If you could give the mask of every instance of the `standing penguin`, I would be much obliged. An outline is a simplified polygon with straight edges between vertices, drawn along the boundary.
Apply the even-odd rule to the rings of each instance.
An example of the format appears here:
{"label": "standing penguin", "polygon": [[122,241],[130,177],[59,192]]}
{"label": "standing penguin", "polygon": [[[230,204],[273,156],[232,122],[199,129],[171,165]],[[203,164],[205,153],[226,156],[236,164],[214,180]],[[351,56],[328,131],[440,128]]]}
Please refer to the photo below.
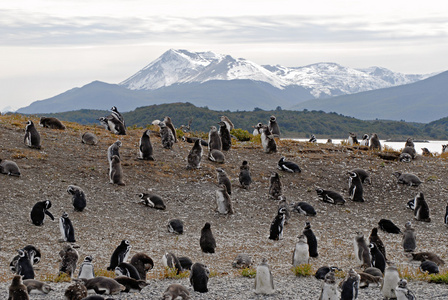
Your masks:
{"label": "standing penguin", "polygon": [[312,257],[318,257],[318,245],[316,237],[313,232],[311,228],[310,222],[306,222],[305,229],[304,227],[303,233],[306,237],[307,239],[307,243],[309,247],[309,256]]}
{"label": "standing penguin", "polygon": [[175,140],[174,136],[172,132],[163,121],[158,124],[159,128],[160,126],[160,131],[161,141],[163,148],[168,149],[172,149],[173,143],[174,145]]}
{"label": "standing penguin", "polygon": [[232,143],[230,132],[230,131],[227,127],[227,126],[225,122],[222,121],[218,123],[220,126],[219,131],[219,135],[221,140],[222,148],[223,151],[227,151],[230,150]]}
{"label": "standing penguin", "polygon": [[119,157],[120,158],[119,148],[122,146],[122,142],[119,140],[118,140],[115,142],[108,148],[107,153],[108,162],[111,163],[112,159],[113,156],[115,155]]}
{"label": "standing penguin", "polygon": [[62,273],[66,273],[71,278],[76,269],[76,265],[78,260],[78,252],[73,248],[69,245],[67,245],[63,247],[63,248],[59,253],[61,260],[59,268],[59,272]]}
{"label": "standing penguin", "polygon": [[407,282],[405,279],[401,279],[398,284],[399,285],[395,288],[395,292],[397,299],[398,300],[415,300],[416,298],[414,294],[411,290],[409,290],[407,286]]}
{"label": "standing penguin", "polygon": [[256,270],[256,274],[254,286],[255,292],[257,294],[271,294],[275,293],[274,283],[272,274],[269,266],[265,257],[264,259],[263,257],[262,261]]}
{"label": "standing penguin", "polygon": [[270,177],[270,181],[269,194],[270,197],[276,200],[280,199],[279,198],[282,194],[282,186],[279,175],[277,172],[273,172]]}
{"label": "standing penguin", "polygon": [[176,274],[180,274],[183,270],[179,260],[175,254],[171,252],[167,252],[163,255],[162,260],[162,265],[171,269],[176,269]]}
{"label": "standing penguin", "polygon": [[358,202],[363,202],[365,201],[363,197],[363,188],[361,180],[359,176],[356,172],[348,172],[350,177],[349,181],[350,185],[349,191],[350,197],[353,201]]}
{"label": "standing penguin", "polygon": [[172,133],[174,139],[174,143],[176,143],[178,142],[177,137],[177,135],[175,127],[173,123],[172,122],[171,118],[169,116],[165,116],[163,121],[165,124],[169,129]]}
{"label": "standing penguin", "polygon": [[110,164],[110,168],[109,173],[110,183],[112,184],[116,184],[122,186],[126,185],[123,181],[123,172],[120,159],[117,155],[113,155]]}
{"label": "standing penguin", "polygon": [[115,269],[121,262],[125,262],[127,260],[131,247],[130,242],[127,240],[122,240],[120,244],[114,251],[111,257],[109,266],[107,268],[108,271],[115,270]]}
{"label": "standing penguin", "polygon": [[72,203],[74,207],[75,211],[77,211],[82,212],[86,206],[86,199],[84,191],[79,187],[74,185],[69,185],[67,191],[68,193],[72,195]]}
{"label": "standing penguin", "polygon": [[90,279],[95,277],[94,268],[94,266],[92,262],[93,261],[93,257],[89,255],[90,256],[86,256],[80,266],[78,276],[79,279]]}
{"label": "standing penguin", "polygon": [[429,222],[431,221],[430,216],[429,206],[425,200],[422,192],[419,192],[415,198],[414,203],[415,203],[414,214],[416,220],[420,221]]}
{"label": "standing penguin", "polygon": [[250,171],[250,169],[247,161],[245,159],[242,163],[241,167],[240,165],[239,181],[241,185],[241,187],[245,189],[249,189],[249,187],[252,182]]}
{"label": "standing penguin", "polygon": [[278,211],[276,216],[272,222],[270,228],[270,232],[269,239],[277,241],[278,240],[283,238],[283,231],[284,227],[286,210],[284,207],[279,207]]}
{"label": "standing penguin", "polygon": [[413,252],[416,248],[416,236],[414,228],[412,228],[412,224],[409,220],[405,225],[405,229],[403,232],[402,245],[405,252]]}
{"label": "standing penguin", "polygon": [[51,201],[47,200],[45,201],[41,201],[36,203],[33,207],[31,211],[31,219],[33,224],[37,226],[42,226],[45,218],[45,215],[48,215],[54,222],[54,216],[47,210],[52,207],[51,206]]}
{"label": "standing penguin", "polygon": [[292,260],[292,264],[295,268],[296,267],[302,264],[308,264],[310,255],[309,254],[309,246],[307,243],[305,235],[304,236],[303,234],[299,236],[293,252]]}
{"label": "standing penguin", "polygon": [[359,232],[358,231],[354,239],[354,244],[355,258],[357,259],[358,263],[365,267],[366,268],[371,266],[371,260],[370,253],[369,249],[367,245],[363,234]]}
{"label": "standing penguin", "polygon": [[363,184],[366,183],[371,184],[371,180],[370,175],[366,170],[360,168],[356,168],[350,171],[353,172],[357,173],[360,179]]}
{"label": "standing penguin", "polygon": [[220,168],[218,168],[216,169],[217,173],[218,185],[225,185],[228,194],[231,195],[232,189],[230,180],[227,175],[227,174],[224,169]]}
{"label": "standing penguin", "polygon": [[18,177],[21,175],[20,170],[18,166],[15,162],[7,160],[4,160],[0,159],[0,173],[2,174],[6,174],[10,176],[14,176]]}
{"label": "standing penguin", "polygon": [[357,137],[355,133],[349,132],[348,144],[350,145],[354,145],[359,144]]}
{"label": "standing penguin", "polygon": [[72,243],[76,242],[75,237],[75,233],[73,225],[66,212],[65,211],[61,217],[60,216],[59,223],[60,230],[62,237],[62,241],[70,242]]}
{"label": "standing penguin", "polygon": [[215,253],[216,243],[215,239],[211,230],[211,224],[207,222],[201,230],[200,243],[201,250],[206,253]]}
{"label": "standing penguin", "polygon": [[34,125],[34,123],[30,120],[25,124],[27,124],[25,130],[24,142],[28,147],[32,148],[41,149],[40,138],[40,136]]}
{"label": "standing penguin", "polygon": [[345,280],[342,285],[341,298],[339,299],[344,300],[352,300],[357,299],[358,295],[358,290],[359,286],[360,278],[359,274],[352,269],[350,269],[348,276]]}
{"label": "standing penguin", "polygon": [[[26,251],[28,255],[28,257],[32,265],[38,264],[40,262],[41,258],[41,253],[39,249],[32,245],[28,245],[21,249],[22,251]],[[17,268],[18,262],[20,258],[20,254],[14,257],[10,264],[10,270],[15,273],[17,272]]]}
{"label": "standing penguin", "polygon": [[194,291],[196,291],[202,293],[208,292],[208,288],[207,286],[210,272],[207,266],[201,263],[196,262],[198,263],[193,264],[192,268],[191,269],[190,277],[189,277],[191,285],[193,286]]}
{"label": "standing penguin", "polygon": [[308,142],[313,143],[317,143],[317,140],[314,134],[312,134]]}
{"label": "standing penguin", "polygon": [[444,223],[447,227],[448,225],[448,205],[447,203],[446,208],[444,219]]}
{"label": "standing penguin", "polygon": [[390,265],[385,269],[381,291],[384,298],[388,299],[392,299],[397,298],[395,292],[396,287],[397,287],[400,280],[399,274],[397,269],[394,265]]}
{"label": "standing penguin", "polygon": [[8,300],[29,300],[29,296],[27,291],[27,287],[23,284],[21,275],[15,275],[12,280],[11,284],[9,287],[9,291]]}
{"label": "standing penguin", "polygon": [[386,265],[386,261],[383,255],[379,250],[376,244],[374,243],[370,243],[369,245],[371,258],[371,262],[372,266],[377,268],[383,273],[384,273]]}
{"label": "standing penguin", "polygon": [[17,250],[19,257],[16,266],[16,273],[17,275],[21,275],[24,280],[27,279],[34,279],[35,275],[33,267],[28,251],[24,249],[21,249]]}
{"label": "standing penguin", "polygon": [[269,129],[273,136],[274,135],[276,137],[280,137],[280,129],[275,116],[271,115],[270,118],[268,126]]}
{"label": "standing penguin", "polygon": [[362,141],[360,142],[360,146],[369,146],[369,141],[370,139],[369,135],[365,134],[364,133]]}
{"label": "standing penguin", "polygon": [[371,243],[375,243],[375,244],[380,252],[384,255],[383,256],[387,262],[386,254],[386,250],[384,244],[378,235],[378,229],[377,227],[373,227],[371,233],[369,237],[369,242]]}
{"label": "standing penguin", "polygon": [[234,129],[234,125],[231,121],[227,116],[222,116],[221,115],[220,120],[226,124],[228,130],[231,131]]}
{"label": "standing penguin", "polygon": [[210,128],[208,140],[208,146],[209,152],[213,150],[217,150],[221,151],[222,149],[222,142],[217,129],[216,126],[211,126]]}
{"label": "standing penguin", "polygon": [[221,214],[233,214],[233,208],[232,210],[231,200],[226,188],[225,184],[221,184],[217,191],[216,192],[216,202],[217,206],[216,210]]}
{"label": "standing penguin", "polygon": [[147,160],[154,161],[153,154],[153,147],[150,138],[150,130],[145,130],[142,135],[139,142],[139,150],[138,159],[143,160]]}
{"label": "standing penguin", "polygon": [[340,294],[336,283],[334,271],[331,270],[331,271],[326,274],[324,279],[324,283],[323,283],[319,300],[339,300],[340,298]]}
{"label": "standing penguin", "polygon": [[369,149],[372,150],[377,150],[381,151],[382,150],[380,141],[377,134],[376,133],[372,133],[370,139],[370,144]]}
{"label": "standing penguin", "polygon": [[203,150],[200,139],[197,139],[194,143],[194,144],[188,155],[187,160],[187,170],[194,169],[199,169],[200,167],[202,156]]}
{"label": "standing penguin", "polygon": [[266,153],[276,153],[277,151],[277,145],[273,135],[269,129],[268,126],[264,125],[263,126],[261,129],[261,144],[262,142],[263,151]]}
{"label": "standing penguin", "polygon": [[124,119],[122,115],[118,110],[116,106],[113,106],[111,109],[112,114],[111,115],[117,119],[122,123],[124,127],[126,127]]}

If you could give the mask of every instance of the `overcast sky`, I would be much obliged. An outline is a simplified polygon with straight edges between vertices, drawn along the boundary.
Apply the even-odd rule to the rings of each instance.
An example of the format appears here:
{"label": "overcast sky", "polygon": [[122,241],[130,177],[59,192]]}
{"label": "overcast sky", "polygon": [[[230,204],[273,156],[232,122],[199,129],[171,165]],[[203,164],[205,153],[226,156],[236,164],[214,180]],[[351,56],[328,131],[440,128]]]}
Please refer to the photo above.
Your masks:
{"label": "overcast sky", "polygon": [[138,71],[170,48],[194,51],[210,51],[245,58],[259,64],[278,64],[286,66],[302,66],[319,62],[335,62],[348,67],[361,68],[371,66],[379,66],[403,73],[429,73],[448,70],[448,1],[432,0],[385,0],[342,0],[285,1],[281,0],[229,1],[196,0],[164,1],[158,4],[147,0],[76,0],[72,1],[56,0],[2,1],[0,5],[0,57],[1,61],[0,82],[0,110],[7,106],[18,108],[29,104],[34,101],[49,98],[74,87],[79,87],[96,80],[112,83],[119,83]]}

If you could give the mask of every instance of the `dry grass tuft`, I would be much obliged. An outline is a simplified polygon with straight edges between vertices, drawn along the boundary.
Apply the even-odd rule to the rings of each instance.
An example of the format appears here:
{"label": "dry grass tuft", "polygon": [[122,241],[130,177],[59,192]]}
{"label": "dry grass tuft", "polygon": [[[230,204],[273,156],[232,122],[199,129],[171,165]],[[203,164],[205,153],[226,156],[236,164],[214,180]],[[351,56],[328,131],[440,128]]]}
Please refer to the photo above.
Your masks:
{"label": "dry grass tuft", "polygon": [[300,264],[292,269],[293,272],[296,276],[301,277],[312,276],[316,273],[315,272],[312,267],[311,264]]}

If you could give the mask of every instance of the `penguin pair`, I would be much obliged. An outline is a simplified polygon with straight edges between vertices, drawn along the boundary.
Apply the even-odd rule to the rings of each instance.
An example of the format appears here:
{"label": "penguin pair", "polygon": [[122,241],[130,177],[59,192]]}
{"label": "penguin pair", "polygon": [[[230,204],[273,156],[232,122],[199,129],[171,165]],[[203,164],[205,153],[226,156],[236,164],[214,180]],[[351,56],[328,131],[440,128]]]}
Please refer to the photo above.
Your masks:
{"label": "penguin pair", "polygon": [[22,276],[23,279],[34,279],[35,275],[34,271],[32,258],[30,258],[30,254],[27,250],[23,249],[19,249],[18,251],[17,249],[18,254],[18,258],[15,264],[14,265],[15,270],[15,274]]}
{"label": "penguin pair", "polygon": [[357,137],[355,133],[349,132],[349,137],[347,142],[349,146],[350,144],[351,146],[359,144]]}
{"label": "penguin pair", "polygon": [[103,127],[108,130],[114,134],[119,135],[126,135],[126,128],[122,122],[113,114],[110,115],[106,117],[101,117],[98,119]]}

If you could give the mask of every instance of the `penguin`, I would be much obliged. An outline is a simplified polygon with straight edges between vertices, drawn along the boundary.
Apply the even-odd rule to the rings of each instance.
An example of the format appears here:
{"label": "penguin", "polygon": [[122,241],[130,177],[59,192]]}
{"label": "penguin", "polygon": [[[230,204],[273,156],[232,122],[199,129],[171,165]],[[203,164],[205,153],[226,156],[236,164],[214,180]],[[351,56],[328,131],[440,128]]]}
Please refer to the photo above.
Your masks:
{"label": "penguin", "polygon": [[176,143],[178,142],[177,137],[177,133],[174,124],[172,122],[171,118],[169,116],[165,116],[163,121],[168,128],[172,133],[174,139],[174,143]]}
{"label": "penguin", "polygon": [[351,146],[359,144],[357,137],[355,133],[349,132],[349,137],[347,142],[349,146],[350,144]]}
{"label": "penguin", "polygon": [[145,280],[138,280],[134,278],[127,276],[118,276],[113,279],[126,288],[122,291],[126,293],[133,292],[141,292],[141,290],[145,287],[149,285]]}
{"label": "penguin", "polygon": [[98,294],[104,294],[113,295],[118,294],[126,289],[122,284],[120,284],[115,280],[111,278],[102,276],[99,276],[94,278],[86,280],[83,280],[86,288],[88,290],[93,290]]}
{"label": "penguin", "polygon": [[358,291],[360,280],[360,276],[352,269],[350,269],[348,276],[345,280],[342,285],[341,298],[339,299],[344,300],[350,300],[357,299],[358,295]]}
{"label": "penguin", "polygon": [[301,170],[299,166],[293,162],[285,161],[285,157],[281,157],[278,163],[278,169],[291,173],[301,173]]}
{"label": "penguin", "polygon": [[364,272],[358,272],[358,274],[360,277],[360,281],[359,288],[366,288],[370,286],[370,284],[375,284],[378,288],[381,285],[383,277],[382,273],[379,269],[372,267],[373,268],[377,270],[377,272],[381,275],[374,275]]}
{"label": "penguin", "polygon": [[276,241],[283,238],[283,231],[285,220],[285,216],[286,210],[284,207],[280,207],[282,208],[279,208],[277,214],[271,224],[270,228],[270,232],[269,239]]}
{"label": "penguin", "polygon": [[139,274],[140,278],[144,280],[146,279],[146,275],[149,270],[153,269],[154,265],[153,259],[144,253],[140,252],[138,253],[137,253],[131,258],[130,263],[132,265],[136,268]]}
{"label": "penguin", "polygon": [[275,116],[271,115],[270,118],[268,126],[270,132],[276,137],[280,137],[280,129]]}
{"label": "penguin", "polygon": [[182,221],[178,219],[174,219],[170,220],[167,226],[168,230],[170,233],[183,234],[184,230],[184,225]]}
{"label": "penguin", "polygon": [[386,261],[383,255],[379,250],[376,244],[374,243],[370,243],[369,246],[370,249],[371,263],[372,266],[377,268],[383,273],[384,273],[386,265]]}
{"label": "penguin", "polygon": [[164,204],[163,200],[160,195],[149,193],[139,193],[141,194],[137,194],[141,199],[140,203],[141,203],[152,208],[158,209],[160,210],[164,210],[166,209],[166,205]]}
{"label": "penguin", "polygon": [[218,163],[224,163],[225,161],[225,157],[223,153],[219,150],[215,149],[213,149],[209,151],[208,158],[210,161]]}
{"label": "penguin", "polygon": [[261,141],[263,149],[264,152],[269,154],[278,152],[277,151],[277,145],[273,135],[272,134],[269,129],[268,126],[264,125],[263,126],[260,130],[261,130]]}
{"label": "penguin", "polygon": [[116,106],[112,106],[110,110],[112,111],[111,115],[117,119],[122,123],[124,127],[126,127],[124,119],[122,115],[118,110]]}
{"label": "penguin", "polygon": [[355,172],[348,172],[350,177],[349,181],[350,183],[349,194],[352,201],[359,202],[365,202],[364,198],[363,197],[363,187],[360,179],[357,173]]}
{"label": "penguin", "polygon": [[385,219],[381,219],[378,223],[380,229],[389,233],[397,234],[401,233],[401,231],[391,220]]}
{"label": "penguin", "polygon": [[121,262],[115,269],[115,275],[118,276],[124,276],[132,278],[136,280],[140,280],[141,279],[139,273],[135,267],[131,264],[129,263]]}
{"label": "penguin", "polygon": [[210,128],[208,140],[208,148],[210,153],[213,150],[217,150],[221,151],[222,149],[222,143],[217,129],[216,126],[211,126]]}
{"label": "penguin", "polygon": [[242,269],[251,267],[252,263],[252,259],[251,256],[245,253],[239,253],[235,258],[232,263],[232,267],[235,268]]}
{"label": "penguin", "polygon": [[195,143],[197,139],[198,140],[200,141],[201,146],[208,147],[208,142],[200,138],[196,137],[188,137],[184,136],[183,135],[182,140],[189,143]]}
{"label": "penguin", "polygon": [[61,130],[65,130],[66,128],[66,126],[62,124],[62,122],[56,118],[52,117],[41,117],[39,123],[39,125],[45,128],[57,129]]}
{"label": "penguin", "polygon": [[0,173],[2,174],[6,174],[10,176],[20,177],[21,173],[19,168],[17,164],[15,162],[7,160],[4,160],[0,159]]}
{"label": "penguin", "polygon": [[307,239],[307,243],[309,247],[309,256],[314,258],[317,257],[318,257],[318,246],[317,239],[313,232],[311,228],[310,222],[306,222],[305,227],[303,231],[303,235],[305,235]]}
{"label": "penguin", "polygon": [[326,144],[330,145],[334,144],[333,143],[332,139],[329,138],[329,140],[328,138]]}
{"label": "penguin", "polygon": [[54,222],[54,216],[47,210],[52,207],[51,201],[47,200],[45,201],[41,201],[36,203],[33,207],[30,214],[32,222],[34,225],[39,226],[43,225],[45,217],[45,215],[48,215]]}
{"label": "penguin", "polygon": [[382,149],[380,141],[377,134],[376,133],[372,133],[370,137],[370,142],[369,149],[372,150],[377,150],[381,151]]}
{"label": "penguin", "polygon": [[400,280],[399,274],[397,269],[394,265],[390,265],[385,269],[381,291],[384,298],[388,299],[392,299],[397,298],[395,294],[395,288],[397,287]]}
{"label": "penguin", "polygon": [[122,240],[120,244],[114,251],[111,257],[109,266],[107,268],[108,271],[115,270],[115,269],[121,262],[125,262],[127,260],[130,250],[132,247],[129,241],[127,240]]}
{"label": "penguin", "polygon": [[62,241],[73,243],[76,242],[75,237],[75,233],[73,225],[67,213],[65,211],[61,217],[60,216],[59,222],[59,226],[62,237]]}
{"label": "penguin", "polygon": [[202,293],[208,292],[208,288],[207,286],[210,272],[207,266],[201,263],[198,263],[198,262],[193,265],[190,274],[190,278],[189,276],[190,283],[193,287],[194,291]]}
{"label": "penguin", "polygon": [[371,184],[371,180],[370,175],[366,170],[358,168],[354,169],[350,171],[353,172],[357,173],[361,181],[362,184],[366,183]]}
{"label": "penguin", "polygon": [[19,255],[16,266],[16,274],[22,276],[22,279],[34,279],[35,275],[32,263],[30,259],[28,251],[23,249],[22,249],[17,250],[17,251]]}
{"label": "penguin", "polygon": [[83,278],[86,279],[90,279],[95,277],[94,268],[94,266],[92,262],[93,261],[93,257],[89,255],[85,257],[79,268],[78,277],[79,279]]}
{"label": "penguin", "polygon": [[309,262],[310,253],[309,250],[309,246],[307,242],[306,236],[302,234],[303,235],[300,235],[294,249],[292,259],[292,263],[293,267],[296,267],[302,264],[308,264]]}
{"label": "penguin", "polygon": [[162,300],[176,300],[174,299],[189,300],[190,298],[190,294],[187,288],[186,288],[182,285],[174,283],[170,285],[169,285],[165,291],[162,296]]}
{"label": "penguin", "polygon": [[211,230],[211,225],[207,221],[201,231],[200,242],[200,244],[201,250],[206,253],[215,253],[216,243],[215,239]]}
{"label": "penguin", "polygon": [[444,145],[442,145],[442,153],[447,153],[448,151],[448,144]]}
{"label": "penguin", "polygon": [[355,257],[360,265],[361,265],[365,267],[370,267],[371,265],[371,260],[370,253],[369,249],[367,245],[363,234],[359,232],[357,232],[355,237],[354,240],[354,251]]}
{"label": "penguin", "polygon": [[415,158],[417,154],[415,148],[413,147],[406,146],[402,151],[401,155],[402,154],[406,154],[410,155],[411,159],[415,159]]}
{"label": "penguin", "polygon": [[150,136],[150,130],[145,130],[142,135],[139,142],[139,148],[138,159],[143,160],[147,160],[154,161],[153,152],[153,147],[151,143]]}
{"label": "penguin", "polygon": [[9,291],[8,300],[28,300],[30,299],[27,291],[27,287],[23,284],[21,275],[15,275],[12,280],[11,284],[9,287]]}
{"label": "penguin", "polygon": [[330,190],[326,190],[319,188],[317,188],[316,191],[317,194],[319,198],[320,198],[325,202],[337,205],[341,205],[345,204],[346,201],[344,200],[343,196],[336,192]]}
{"label": "penguin", "polygon": [[225,123],[227,128],[229,131],[229,132],[233,130],[235,128],[233,123],[231,121],[227,116],[222,116],[220,117],[220,121],[221,121]]}
{"label": "penguin", "polygon": [[255,292],[257,294],[274,294],[275,292],[273,277],[269,266],[267,262],[266,258],[262,258],[262,262],[259,265],[256,270],[256,274],[254,286]]}
{"label": "penguin", "polygon": [[252,128],[254,128],[253,132],[253,136],[261,135],[261,130],[263,126],[263,125],[261,122],[259,123],[255,126],[252,126]]}
{"label": "penguin", "polygon": [[126,135],[126,128],[122,122],[114,115],[110,115],[106,117],[101,117],[98,119],[103,126],[114,134],[119,135]]}
{"label": "penguin", "polygon": [[228,128],[227,127],[225,122],[222,121],[217,124],[220,125],[219,131],[219,135],[221,140],[222,147],[222,151],[229,151],[231,147],[232,143],[230,132]]}
{"label": "penguin", "polygon": [[174,136],[172,132],[163,121],[158,124],[159,128],[160,126],[160,131],[161,141],[163,148],[168,149],[172,149],[173,146],[175,142],[175,140]]}
{"label": "penguin", "polygon": [[305,202],[299,202],[293,205],[293,209],[300,214],[302,214],[306,216],[314,216],[317,214],[313,206]]}
{"label": "penguin", "polygon": [[317,141],[316,137],[314,137],[316,136],[312,134],[308,142],[311,143],[316,143]]}
{"label": "penguin", "polygon": [[416,220],[420,221],[429,222],[431,221],[430,216],[430,212],[429,207],[424,198],[423,192],[419,192],[415,198],[415,202],[414,215]]}
{"label": "penguin", "polygon": [[444,217],[444,223],[447,227],[448,225],[448,205],[447,203]]}
{"label": "penguin", "polygon": [[277,172],[273,172],[270,177],[270,183],[269,192],[269,196],[273,199],[278,200],[279,198],[282,194],[282,186],[279,175]]}
{"label": "penguin", "polygon": [[64,293],[64,299],[67,300],[75,300],[84,299],[88,295],[86,286],[81,282],[75,282],[75,283],[67,287]]}
{"label": "penguin", "polygon": [[121,186],[125,186],[125,184],[123,181],[123,172],[120,159],[117,155],[113,155],[110,164],[110,169],[109,173],[110,181],[111,184],[116,184]]}
{"label": "penguin", "polygon": [[[30,261],[32,265],[38,264],[40,262],[41,258],[41,253],[39,249],[32,245],[28,245],[23,248],[20,250],[26,251],[28,255]],[[10,264],[10,270],[15,273],[16,273],[17,269],[17,265],[20,257],[20,255],[16,255],[13,259]]]}
{"label": "penguin", "polygon": [[407,163],[412,161],[412,156],[410,154],[406,153],[401,153],[399,156],[398,160],[401,162],[407,162]]}
{"label": "penguin", "polygon": [[115,142],[108,148],[107,153],[108,162],[111,163],[112,159],[113,156],[115,155],[121,158],[120,156],[119,149],[122,145],[122,142],[119,140],[118,140]]}
{"label": "penguin", "polygon": [[172,269],[176,269],[176,273],[177,275],[180,274],[183,270],[179,260],[176,255],[170,252],[166,252],[162,257],[162,262],[163,266]]}
{"label": "penguin", "polygon": [[250,172],[250,168],[247,161],[245,159],[242,163],[242,164],[240,167],[239,180],[240,184],[243,189],[249,189],[250,185],[252,182],[252,180]]}
{"label": "penguin", "polygon": [[370,243],[374,243],[385,259],[387,262],[386,254],[386,250],[384,244],[378,235],[378,229],[377,227],[373,227],[371,233],[369,237],[369,241]]}
{"label": "penguin", "polygon": [[422,182],[417,176],[413,174],[407,173],[394,172],[393,175],[397,177],[398,181],[397,183],[411,186],[419,186]]}
{"label": "penguin", "polygon": [[291,212],[290,207],[291,207],[288,203],[285,197],[284,196],[280,196],[279,198],[278,205],[278,209],[283,208],[281,207],[285,208],[285,224],[287,224],[290,218]]}
{"label": "penguin", "polygon": [[321,266],[323,267],[319,267],[314,276],[315,276],[316,279],[320,280],[324,280],[326,275],[330,272],[340,271],[342,270],[337,267],[333,266],[332,267],[326,266]]}
{"label": "penguin", "polygon": [[397,299],[398,300],[415,300],[416,298],[415,294],[410,290],[408,289],[407,284],[407,280],[405,279],[401,279],[398,284],[399,285],[395,288],[395,292]]}
{"label": "penguin", "polygon": [[27,124],[25,130],[24,142],[28,147],[37,149],[41,149],[41,145],[40,136],[32,121],[30,120],[25,124]]}
{"label": "penguin", "polygon": [[51,291],[53,290],[50,285],[40,281],[32,279],[25,279],[27,280],[23,280],[23,284],[26,286],[28,294],[34,293],[43,294],[47,294]]}
{"label": "penguin", "polygon": [[232,207],[230,196],[227,191],[226,185],[225,184],[221,184],[219,188],[216,191],[216,211],[221,214],[232,214],[234,213]]}
{"label": "penguin", "polygon": [[186,169],[188,170],[193,169],[199,169],[200,167],[203,151],[203,150],[200,139],[197,139],[194,144],[188,155],[187,160],[187,165]]}
{"label": "penguin", "polygon": [[84,144],[89,145],[96,145],[98,143],[98,139],[96,135],[93,133],[89,132],[85,132],[82,136],[81,138],[81,142]]}
{"label": "penguin", "polygon": [[85,209],[86,205],[86,199],[84,191],[79,187],[74,185],[69,185],[67,189],[68,194],[72,195],[72,205],[74,206],[74,210],[77,211],[81,212]]}
{"label": "penguin", "polygon": [[337,287],[336,281],[335,279],[335,275],[333,271],[330,271],[325,275],[324,282],[321,289],[321,293],[319,299],[320,300],[339,300],[340,298],[340,293]]}
{"label": "penguin", "polygon": [[428,272],[428,274],[437,274],[439,273],[439,269],[436,263],[432,261],[423,261],[420,266],[420,270],[423,272]]}
{"label": "penguin", "polygon": [[230,180],[227,175],[227,174],[224,169],[220,168],[216,168],[218,183],[219,186],[224,185],[225,185],[226,189],[228,194],[231,195],[232,191],[232,188]]}
{"label": "penguin", "polygon": [[375,267],[369,267],[364,269],[364,273],[366,273],[375,277],[383,277],[383,272],[377,268]]}
{"label": "penguin", "polygon": [[413,138],[409,137],[409,139],[408,137],[405,144],[405,148],[408,147],[415,148],[414,142]]}
{"label": "penguin", "polygon": [[182,257],[178,257],[179,262],[183,270],[191,270],[191,268],[193,264],[192,260],[188,257],[184,256]]}
{"label": "penguin", "polygon": [[411,255],[412,260],[422,261],[426,261],[426,260],[435,262],[438,265],[443,265],[445,264],[444,260],[440,258],[437,254],[430,252],[419,252],[417,253],[410,253]]}
{"label": "penguin", "polygon": [[422,156],[431,157],[434,155],[429,151],[429,149],[425,147],[420,149],[423,151],[422,152]]}
{"label": "penguin", "polygon": [[405,252],[413,252],[416,248],[417,247],[416,242],[416,236],[414,228],[412,228],[412,224],[409,220],[405,225],[405,230],[403,231],[402,244],[403,248]]}
{"label": "penguin", "polygon": [[78,261],[79,255],[78,257],[78,253],[71,245],[67,245],[63,247],[63,248],[59,253],[61,260],[59,268],[59,273],[66,273],[71,278],[76,269],[76,265]]}
{"label": "penguin", "polygon": [[364,134],[362,139],[360,143],[360,146],[367,146],[367,147],[369,146],[369,142],[370,138],[368,134]]}

